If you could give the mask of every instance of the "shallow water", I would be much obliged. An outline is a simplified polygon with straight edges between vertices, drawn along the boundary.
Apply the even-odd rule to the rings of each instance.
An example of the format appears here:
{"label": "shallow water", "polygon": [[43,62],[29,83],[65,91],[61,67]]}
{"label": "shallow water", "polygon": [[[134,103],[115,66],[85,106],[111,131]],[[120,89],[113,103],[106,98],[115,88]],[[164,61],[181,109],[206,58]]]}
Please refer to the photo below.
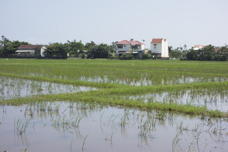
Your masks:
{"label": "shallow water", "polygon": [[[78,77],[73,75],[69,76],[63,75],[51,75],[51,77],[58,79],[76,80],[93,82],[100,83],[106,83],[121,84],[133,86],[143,86],[158,85],[162,85],[181,84],[185,83],[202,82],[212,82],[214,81],[219,82],[228,81],[228,78],[224,77],[212,77],[194,76],[196,77],[185,75],[178,75],[174,76],[160,75],[156,73],[153,75],[142,74],[138,73],[139,77],[135,78],[131,78],[127,76],[111,77],[107,75],[82,76]],[[39,73],[29,73],[30,76],[49,77],[50,77],[47,73],[47,75]]]}
{"label": "shallow water", "polygon": [[227,81],[228,79],[226,78],[215,77],[211,78],[195,77],[184,76],[172,78],[164,79],[160,77],[159,80],[152,79],[148,78],[136,79],[127,79],[129,78],[123,79],[111,79],[106,76],[101,77],[99,76],[89,77],[85,77],[83,76],[79,78],[79,80],[84,81],[94,82],[101,83],[114,83],[127,85],[134,86],[142,86],[159,85],[163,85],[180,84],[198,82],[209,82],[214,81],[218,82]]}
{"label": "shallow water", "polygon": [[188,104],[196,106],[204,106],[212,110],[219,110],[224,112],[228,112],[228,90],[216,90],[210,89],[212,90],[190,90],[174,91],[166,92],[156,93],[141,95],[132,96],[126,97],[126,98],[134,100],[141,100],[145,102],[158,102],[171,103],[184,104]]}
{"label": "shallow water", "polygon": [[95,88],[80,86],[67,85],[54,83],[29,80],[20,79],[4,77],[0,77],[0,100],[10,99],[15,98],[29,96],[33,95],[46,94],[53,94],[66,93],[75,92],[86,91],[95,90]]}
{"label": "shallow water", "polygon": [[25,151],[35,152],[46,151],[53,151],[57,152],[68,151],[83,151],[92,152],[97,151],[102,152],[113,151],[124,152],[128,151],[135,152],[141,151],[142,152],[156,151],[163,152],[183,152],[188,151],[207,152],[211,151],[216,152],[228,152],[228,120],[223,119],[195,118],[152,111],[141,111],[132,109],[128,109],[98,106],[93,104],[61,102],[56,102],[52,103],[46,102],[41,103],[35,103],[16,107],[14,106],[0,106],[0,152],[5,150],[10,152]]}

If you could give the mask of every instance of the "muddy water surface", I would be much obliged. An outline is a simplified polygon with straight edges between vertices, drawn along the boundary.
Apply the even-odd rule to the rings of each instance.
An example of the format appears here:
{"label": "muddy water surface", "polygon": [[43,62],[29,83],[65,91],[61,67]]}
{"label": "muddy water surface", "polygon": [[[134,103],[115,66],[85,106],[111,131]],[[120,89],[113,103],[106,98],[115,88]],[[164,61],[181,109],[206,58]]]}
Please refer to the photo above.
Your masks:
{"label": "muddy water surface", "polygon": [[125,98],[135,100],[140,100],[144,102],[156,102],[171,103],[184,104],[188,104],[196,106],[204,106],[212,110],[219,110],[224,112],[228,112],[228,90],[217,90],[213,89],[207,90],[204,89],[200,90],[190,90],[174,91],[157,93],[153,93],[149,94],[132,96],[125,97]]}
{"label": "muddy water surface", "polygon": [[29,96],[33,95],[46,94],[53,94],[66,93],[75,92],[86,91],[95,90],[95,88],[80,86],[67,85],[54,83],[46,82],[34,81],[30,80],[18,79],[14,78],[0,77],[0,100],[16,98],[21,97]]}
{"label": "muddy water surface", "polygon": [[187,116],[176,115],[152,111],[141,111],[132,109],[128,109],[98,106],[93,104],[60,102],[44,102],[42,103],[34,103],[21,106],[0,106],[0,151],[7,151],[11,152],[26,151],[36,152],[45,151],[53,151],[57,152],[68,151],[83,151],[92,152],[96,151],[103,152],[124,152],[128,151],[135,152],[149,152],[153,151],[166,152],[184,152],[186,151],[207,152],[211,151],[216,152],[228,152],[228,120],[224,119],[213,119],[204,117],[196,117],[192,118]]}

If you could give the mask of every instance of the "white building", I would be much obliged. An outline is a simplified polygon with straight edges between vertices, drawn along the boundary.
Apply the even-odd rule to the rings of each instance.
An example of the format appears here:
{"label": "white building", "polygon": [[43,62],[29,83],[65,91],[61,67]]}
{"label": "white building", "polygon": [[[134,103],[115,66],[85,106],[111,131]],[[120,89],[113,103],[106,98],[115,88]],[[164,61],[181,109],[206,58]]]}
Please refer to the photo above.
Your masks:
{"label": "white building", "polygon": [[162,38],[154,38],[156,39],[152,39],[151,44],[151,53],[159,57],[163,58],[167,58],[169,57],[168,44],[167,40]]}
{"label": "white building", "polygon": [[16,50],[16,55],[19,57],[45,57],[44,53],[47,48],[45,47],[47,46],[41,45],[22,45],[18,47],[18,50]]}
{"label": "white building", "polygon": [[131,39],[130,41],[126,40],[119,41],[115,42],[116,48],[116,54],[121,55],[119,54],[130,53],[137,53],[144,50],[145,48],[145,47],[144,43]]}

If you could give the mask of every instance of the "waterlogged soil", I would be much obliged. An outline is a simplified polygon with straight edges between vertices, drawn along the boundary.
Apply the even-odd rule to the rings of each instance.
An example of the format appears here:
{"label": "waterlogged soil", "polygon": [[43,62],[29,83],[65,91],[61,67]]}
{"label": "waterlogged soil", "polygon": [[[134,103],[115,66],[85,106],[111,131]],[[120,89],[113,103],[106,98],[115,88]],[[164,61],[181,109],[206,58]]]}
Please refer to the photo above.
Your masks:
{"label": "waterlogged soil", "polygon": [[64,93],[77,92],[86,91],[95,90],[95,88],[80,86],[67,85],[54,83],[29,80],[20,79],[4,77],[0,77],[0,100],[10,99],[15,98],[29,96],[33,95],[48,94],[55,94]]}
{"label": "waterlogged soil", "polygon": [[83,76],[79,78],[79,80],[84,81],[94,82],[101,83],[108,83],[121,84],[133,86],[142,86],[159,85],[163,85],[180,84],[198,82],[212,82],[210,81],[220,82],[227,81],[228,79],[226,78],[216,77],[210,78],[196,77],[184,76],[172,78],[169,78],[165,79],[160,77],[159,79],[147,78],[144,77],[143,79],[127,79],[129,78],[121,79],[111,79],[106,76],[101,77],[99,76],[89,77],[85,77]]}
{"label": "waterlogged soil", "polygon": [[192,118],[185,116],[171,114],[152,111],[141,111],[133,109],[128,109],[98,106],[93,104],[61,102],[56,102],[52,103],[46,102],[42,103],[33,103],[21,106],[0,106],[0,151],[7,151],[11,152],[26,151],[34,152],[47,151],[53,151],[57,152],[68,151],[83,151],[92,152],[97,151],[102,152],[113,151],[124,152],[128,151],[135,152],[149,152],[153,151],[164,152],[183,152],[192,151],[201,152],[199,151],[207,152],[211,151],[216,152],[228,152],[228,120],[224,118],[222,119],[215,119],[204,117],[199,118],[197,117]]}
{"label": "waterlogged soil", "polygon": [[189,90],[175,91],[156,93],[142,95],[138,95],[125,97],[125,98],[135,100],[140,100],[144,102],[159,102],[168,103],[187,104],[197,106],[204,106],[211,110],[217,110],[225,112],[228,112],[228,90],[216,90],[211,89],[207,90]]}
{"label": "waterlogged soil", "polygon": [[180,84],[198,82],[219,82],[228,81],[228,78],[224,77],[196,77],[181,75],[180,77],[179,75],[170,77],[162,75],[160,76],[155,73],[155,74],[151,76],[143,75],[138,78],[131,78],[127,76],[119,77],[112,77],[105,75],[101,76],[97,75],[91,76],[84,76],[76,77],[78,76],[73,76],[57,75],[59,76],[54,75],[50,76],[50,75],[41,74],[33,73],[28,74],[31,76],[38,76],[43,77],[41,76],[48,77],[52,77],[58,79],[76,80],[92,82],[101,83],[105,83],[120,84],[134,86],[142,86],[161,85],[165,85]]}

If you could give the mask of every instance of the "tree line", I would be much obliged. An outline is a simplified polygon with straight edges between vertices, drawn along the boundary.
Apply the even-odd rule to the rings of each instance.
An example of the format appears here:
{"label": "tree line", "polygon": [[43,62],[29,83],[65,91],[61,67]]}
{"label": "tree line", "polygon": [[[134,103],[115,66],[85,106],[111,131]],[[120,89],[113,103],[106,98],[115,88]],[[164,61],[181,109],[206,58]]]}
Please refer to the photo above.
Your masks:
{"label": "tree line", "polygon": [[[116,56],[114,44],[110,45],[104,44],[97,44],[92,41],[84,44],[80,41],[74,41],[68,41],[65,43],[53,43],[48,45],[46,50],[44,53],[46,58],[58,58],[56,57],[64,58],[68,57],[91,58],[114,58],[127,60],[132,59],[156,59],[152,53],[147,53],[141,52],[137,54],[124,54],[120,56]],[[170,58],[185,60],[194,60],[213,61],[211,60],[218,61],[228,61],[228,46],[226,45],[222,47],[217,47],[209,45],[199,50],[195,50],[192,48],[188,50],[186,46],[182,47],[178,47],[174,49],[171,47],[169,47],[169,54]],[[29,42],[19,41],[12,41],[2,35],[0,42],[0,57],[9,57],[13,56],[20,45],[29,45]]]}
{"label": "tree line", "polygon": [[12,41],[5,37],[6,36],[1,36],[0,45],[0,57],[9,57],[13,55],[11,54],[15,54],[16,51],[20,45],[26,45],[30,44],[28,42],[20,41]]}
{"label": "tree line", "polygon": [[45,56],[49,57],[57,55],[74,57],[87,58],[107,58],[111,57],[114,52],[114,50],[112,46],[111,45],[103,44],[97,44],[92,41],[88,43],[84,44],[80,41],[75,41],[75,40],[73,41],[68,41],[65,43],[53,43],[47,46],[47,49],[45,53]]}
{"label": "tree line", "polygon": [[[45,57],[50,58],[56,58],[58,57],[65,58],[68,56],[72,57],[89,58],[108,58],[112,57],[115,53],[114,48],[112,45],[102,44],[96,44],[96,43],[92,41],[85,44],[80,41],[74,41],[76,40],[72,41],[68,41],[65,43],[53,43],[48,45],[46,50],[44,53]],[[9,57],[13,56],[20,45],[29,45],[29,43],[28,42],[20,41],[12,41],[5,37],[3,35],[0,41],[0,57]]]}
{"label": "tree line", "polygon": [[203,48],[198,50],[194,50],[193,48],[187,50],[187,49],[180,48],[180,47],[176,49],[172,49],[172,47],[169,48],[169,53],[171,58],[175,58],[183,60],[193,60],[210,61],[228,61],[228,46],[226,45],[221,47],[217,47],[210,45],[204,47]]}

